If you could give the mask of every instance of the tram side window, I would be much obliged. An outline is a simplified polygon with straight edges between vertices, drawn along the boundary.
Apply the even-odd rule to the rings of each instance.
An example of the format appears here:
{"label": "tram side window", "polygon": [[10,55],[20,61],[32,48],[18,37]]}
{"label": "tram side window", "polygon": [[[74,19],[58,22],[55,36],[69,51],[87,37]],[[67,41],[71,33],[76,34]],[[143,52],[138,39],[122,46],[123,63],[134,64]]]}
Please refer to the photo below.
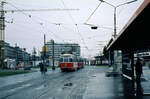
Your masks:
{"label": "tram side window", "polygon": [[69,62],[73,62],[73,59],[71,58],[69,58]]}

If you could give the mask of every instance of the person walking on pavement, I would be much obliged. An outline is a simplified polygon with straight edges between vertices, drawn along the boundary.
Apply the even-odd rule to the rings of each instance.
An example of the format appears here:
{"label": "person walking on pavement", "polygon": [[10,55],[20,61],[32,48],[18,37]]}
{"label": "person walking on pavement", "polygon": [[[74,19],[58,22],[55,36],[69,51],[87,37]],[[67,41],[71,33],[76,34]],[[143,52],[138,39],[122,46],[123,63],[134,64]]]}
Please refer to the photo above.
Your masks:
{"label": "person walking on pavement", "polygon": [[41,74],[45,74],[43,73],[45,72],[43,63],[40,63],[39,65]]}
{"label": "person walking on pavement", "polygon": [[137,86],[136,91],[136,97],[137,95],[138,99],[141,99],[141,97],[143,94],[143,90],[141,84],[141,76],[143,72],[142,69],[142,62],[140,58],[138,56],[137,61],[135,66],[136,72],[136,82]]}
{"label": "person walking on pavement", "polygon": [[136,82],[139,84],[141,81],[141,76],[143,72],[142,69],[142,63],[140,58],[137,58],[137,61],[135,66],[136,72]]}
{"label": "person walking on pavement", "polygon": [[47,69],[42,62],[39,64],[41,74],[43,81],[44,87],[46,87],[46,75]]}

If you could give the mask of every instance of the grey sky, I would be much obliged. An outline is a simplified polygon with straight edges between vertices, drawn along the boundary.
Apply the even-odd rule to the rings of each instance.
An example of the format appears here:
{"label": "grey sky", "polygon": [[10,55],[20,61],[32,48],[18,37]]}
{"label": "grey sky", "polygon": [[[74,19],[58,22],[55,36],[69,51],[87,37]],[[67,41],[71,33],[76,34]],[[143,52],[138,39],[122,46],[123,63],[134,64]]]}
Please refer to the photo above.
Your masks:
{"label": "grey sky", "polygon": [[[47,41],[53,39],[57,42],[66,42],[79,43],[81,47],[81,55],[87,57],[91,57],[98,54],[100,49],[101,51],[102,49],[102,45],[100,48],[100,44],[102,43],[105,45],[112,36],[113,32],[113,13],[114,12],[112,7],[104,3],[103,2],[88,22],[89,23],[100,26],[97,30],[91,30],[89,26],[83,24],[94,10],[100,2],[99,0],[4,0],[8,2],[8,4],[5,4],[5,9],[39,9],[70,8],[77,8],[81,10],[77,11],[57,11],[35,12],[26,12],[6,13],[6,20],[10,22],[13,18],[13,22],[12,24],[8,23],[6,23],[6,41],[12,45],[14,46],[16,42],[20,47],[24,47],[27,48],[27,51],[30,52],[32,51],[33,47],[36,47],[39,51],[43,45],[43,34],[46,34],[47,38]],[[143,1],[144,0],[139,0],[135,2],[134,3],[122,6],[120,6],[117,10],[117,33],[120,33],[119,32]],[[107,0],[107,2],[112,3],[110,4],[116,5],[127,2],[133,0]],[[107,27],[112,28],[112,29],[107,29],[102,27]],[[61,25],[57,25],[53,23],[61,23]],[[106,42],[99,42],[101,41],[106,41]],[[86,47],[86,45],[88,47],[88,51]],[[63,5],[63,1],[64,3],[66,5]],[[31,15],[31,18],[28,16]]]}

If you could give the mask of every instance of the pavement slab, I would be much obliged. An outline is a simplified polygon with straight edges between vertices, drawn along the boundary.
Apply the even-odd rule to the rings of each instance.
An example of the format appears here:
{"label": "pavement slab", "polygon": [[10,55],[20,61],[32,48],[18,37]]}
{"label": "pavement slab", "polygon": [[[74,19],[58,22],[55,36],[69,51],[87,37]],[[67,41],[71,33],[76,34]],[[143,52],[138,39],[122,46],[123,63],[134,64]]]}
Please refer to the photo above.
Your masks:
{"label": "pavement slab", "polygon": [[[52,99],[129,99],[127,98],[136,99],[150,99],[150,95],[146,94],[147,91],[148,93],[150,88],[149,85],[149,80],[143,80],[140,87],[141,87],[142,91],[140,90],[136,90],[136,84],[132,84],[130,80],[128,80],[121,76],[113,77],[107,77],[105,73],[110,69],[106,68],[108,67],[85,66],[85,68],[79,70],[74,72],[61,72],[59,69],[55,71],[48,71],[45,76],[40,74],[42,73],[38,72],[34,72],[30,74],[25,74],[25,77],[23,74],[19,75],[0,78],[0,80],[4,80],[6,82],[8,81],[8,83],[0,85],[0,99]],[[145,71],[144,77],[148,77],[149,71],[147,71],[147,75]],[[142,96],[140,93],[140,95],[137,93],[142,92]],[[13,82],[9,82],[9,81],[14,80]]]}

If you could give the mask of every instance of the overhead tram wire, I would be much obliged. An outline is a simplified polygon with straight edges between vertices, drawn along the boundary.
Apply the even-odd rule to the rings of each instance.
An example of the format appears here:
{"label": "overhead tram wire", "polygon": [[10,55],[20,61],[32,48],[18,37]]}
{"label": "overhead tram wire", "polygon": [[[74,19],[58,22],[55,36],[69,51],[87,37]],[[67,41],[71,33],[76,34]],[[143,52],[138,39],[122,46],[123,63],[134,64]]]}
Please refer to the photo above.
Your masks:
{"label": "overhead tram wire", "polygon": [[[25,16],[29,16],[27,17],[29,18],[34,22],[39,25],[43,28],[44,31],[45,29],[45,27],[44,27],[42,22],[38,22],[36,19],[32,19],[34,18],[30,15],[23,12],[23,10],[21,10],[17,7],[10,3],[9,4],[20,12],[24,14]],[[57,38],[60,39],[64,42],[64,39],[61,38],[55,34],[51,31],[50,30],[46,29],[49,31],[50,31],[50,33],[54,35],[56,39]],[[80,35],[79,30],[78,28],[78,32],[80,36],[81,37],[82,37],[81,39],[85,45],[85,42],[81,34]],[[73,22],[75,22],[73,18],[69,12],[69,14]],[[39,19],[43,20],[47,22],[46,20],[39,18]],[[49,23],[54,25],[54,23],[50,22]],[[75,25],[78,27],[76,23]],[[86,47],[87,49],[89,48],[87,47]],[[56,25],[56,24],[55,23],[55,25]],[[43,31],[43,33],[44,33],[44,32]]]}
{"label": "overhead tram wire", "polygon": [[[37,19],[32,19],[33,17],[30,15],[23,12],[23,10],[21,10],[17,7],[10,3],[9,4],[16,9],[21,12],[26,16],[29,16],[27,17],[33,20],[32,21],[39,25],[44,29],[45,29],[42,22],[39,22],[35,20]],[[64,27],[65,28],[67,27],[65,27],[59,23],[53,23],[49,21],[43,19],[36,16],[37,18],[44,21],[49,23],[53,25],[60,25]],[[46,30],[50,31],[51,34],[55,36],[55,37],[61,39],[64,43],[64,40],[58,36],[48,29]],[[72,16],[69,14],[69,15],[71,18],[73,22],[75,22]],[[65,6],[64,2],[62,1],[64,5]],[[81,34],[80,36],[82,36]],[[34,15],[34,17],[35,17],[35,16]],[[83,39],[82,38],[82,40],[83,40]]]}
{"label": "overhead tram wire", "polygon": [[[36,30],[34,31],[38,32],[42,32],[41,31],[36,29],[37,28],[33,28],[31,29],[30,27],[30,31]],[[24,25],[23,24],[18,24],[19,23],[15,24],[18,28],[18,26],[21,27],[19,26],[22,25],[24,28]],[[28,16],[28,14],[24,13],[22,13],[26,16]],[[12,25],[13,22],[12,20],[12,22],[8,22],[6,23],[11,23]],[[18,8],[14,6],[17,10]],[[19,28],[20,30],[21,28]],[[22,29],[21,31],[23,31]],[[36,23],[37,23],[37,22],[36,21]],[[28,26],[28,28],[29,28],[29,27]],[[17,29],[16,28],[16,30],[17,30]]]}
{"label": "overhead tram wire", "polygon": [[85,22],[84,25],[88,25],[91,26],[91,29],[97,29],[98,27],[98,26],[91,24],[87,23],[91,18],[94,14],[101,4],[102,3],[101,1],[98,5],[88,18]]}
{"label": "overhead tram wire", "polygon": [[85,22],[85,24],[89,21],[94,14],[101,4],[102,3],[101,1],[98,5],[88,18]]}
{"label": "overhead tram wire", "polygon": [[[67,31],[71,31],[75,33],[78,33],[74,31],[74,30],[63,25],[59,25],[60,28],[60,26],[63,27],[65,29],[69,30]],[[84,42],[80,40],[81,44],[82,43]],[[78,40],[78,42],[79,42],[79,41]]]}
{"label": "overhead tram wire", "polygon": [[[77,29],[79,35],[82,41],[86,47],[86,48],[88,51],[89,53],[89,51],[88,47],[87,47],[82,35],[81,34],[79,30],[78,26],[72,16],[69,12],[67,12],[72,21],[75,25]],[[63,0],[61,0],[61,1],[65,8],[67,8],[67,7],[64,2]]]}
{"label": "overhead tram wire", "polygon": [[77,25],[76,23],[76,26],[78,33],[81,38],[82,41],[86,47],[88,51],[89,51],[89,50],[81,34]]}
{"label": "overhead tram wire", "polygon": [[42,25],[39,21],[38,23],[35,19],[32,19],[31,15],[28,14],[23,12],[23,10],[22,12],[19,8],[8,2],[8,4],[9,4],[13,7],[18,10],[20,10],[19,12],[20,12],[26,16],[28,16],[28,18],[37,24],[41,26]]}
{"label": "overhead tram wire", "polygon": [[[121,8],[119,12],[118,13],[118,17],[123,10],[124,10],[125,6],[122,6],[122,10]],[[127,2],[127,0],[124,1]]]}
{"label": "overhead tram wire", "polygon": [[[36,29],[37,28],[31,28],[26,26],[29,30],[30,28],[30,31],[42,32],[41,31]],[[25,27],[25,25],[18,23],[17,23],[13,26],[20,27]],[[20,28],[19,27],[19,31],[21,29],[22,32],[23,30],[22,29],[24,28]],[[18,28],[14,28],[17,30],[18,32]]]}
{"label": "overhead tram wire", "polygon": [[92,24],[88,23],[88,22],[92,17],[97,10],[100,6],[102,3],[101,1],[98,5],[90,15],[87,20],[82,24],[91,26],[91,28],[94,27],[97,29],[97,27],[101,27],[100,28],[113,30],[113,28],[104,26],[99,26]]}
{"label": "overhead tram wire", "polygon": [[[42,27],[43,30],[45,30],[45,26],[44,28],[43,23],[39,22],[35,19],[32,18],[31,15],[25,13],[17,7],[10,3],[9,3],[11,6],[18,10],[20,10],[18,11],[22,13],[26,16],[28,16],[28,18],[29,18],[34,22]],[[55,36],[55,37],[60,39],[60,37],[55,34],[51,31],[47,29],[49,31],[50,31],[51,34]],[[61,39],[64,43],[64,40],[62,38]],[[50,24],[55,24],[53,23],[52,23]],[[44,20],[43,18],[42,20]],[[41,19],[41,18],[40,17],[40,19]],[[44,35],[44,32],[43,33]]]}
{"label": "overhead tram wire", "polygon": [[51,34],[55,36],[55,38],[57,38],[63,41],[64,43],[64,39],[63,39],[59,36],[57,35],[47,28],[45,28],[42,24],[43,29],[46,29],[49,34],[50,31]]}
{"label": "overhead tram wire", "polygon": [[[49,23],[53,25],[58,25],[59,24],[60,25],[60,23],[53,23],[47,20],[43,19],[36,16],[37,18],[41,20]],[[36,19],[32,19],[32,21],[33,21],[38,24],[41,25],[44,30],[45,28],[43,27],[43,23],[41,24],[41,22],[37,22]],[[51,31],[51,34],[54,35],[56,38],[60,38],[64,42],[64,39],[61,38],[61,37],[58,36]],[[29,16],[29,15],[23,12],[23,11],[16,7],[16,6],[13,5],[13,4],[10,4],[13,5],[15,8],[23,12],[24,15]],[[30,19],[33,18],[33,17],[29,17]],[[47,29],[49,32],[50,30]],[[67,10],[68,11],[68,10]],[[35,17],[35,16],[34,17]]]}
{"label": "overhead tram wire", "polygon": [[[54,23],[49,21],[49,20],[46,20],[37,16],[34,16],[35,17],[43,21],[47,22],[53,25],[57,25],[61,23]],[[19,11],[23,11],[19,9]],[[33,15],[32,15],[33,16]]]}
{"label": "overhead tram wire", "polygon": [[[65,27],[64,28],[72,30],[69,28],[64,26],[64,23],[57,23],[51,22],[48,20],[46,20],[37,16],[33,16],[36,17],[41,20],[51,24],[54,25],[59,26],[57,25],[61,26]],[[76,10],[78,10],[77,8]],[[72,19],[73,19],[73,18],[72,17]],[[67,23],[67,25],[68,25],[68,24]]]}
{"label": "overhead tram wire", "polygon": [[[75,22],[75,21],[70,13],[71,12],[66,11],[71,19],[74,24]],[[65,1],[61,0],[62,4],[63,4],[64,8],[68,8],[67,7],[64,2]]]}

